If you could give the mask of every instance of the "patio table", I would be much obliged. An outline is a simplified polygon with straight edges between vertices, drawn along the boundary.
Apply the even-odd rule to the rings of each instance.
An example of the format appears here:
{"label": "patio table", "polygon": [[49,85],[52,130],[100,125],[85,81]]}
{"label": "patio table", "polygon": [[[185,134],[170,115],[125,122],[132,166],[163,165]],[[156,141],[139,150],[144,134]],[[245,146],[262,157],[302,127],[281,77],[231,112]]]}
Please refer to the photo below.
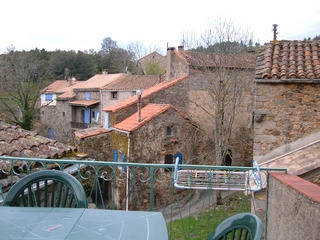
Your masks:
{"label": "patio table", "polygon": [[3,239],[96,239],[115,239],[122,240],[137,239],[142,240],[146,239],[151,240],[164,240],[168,239],[167,228],[162,213],[158,212],[130,211],[72,208],[47,208],[25,207],[0,207],[0,238]]}

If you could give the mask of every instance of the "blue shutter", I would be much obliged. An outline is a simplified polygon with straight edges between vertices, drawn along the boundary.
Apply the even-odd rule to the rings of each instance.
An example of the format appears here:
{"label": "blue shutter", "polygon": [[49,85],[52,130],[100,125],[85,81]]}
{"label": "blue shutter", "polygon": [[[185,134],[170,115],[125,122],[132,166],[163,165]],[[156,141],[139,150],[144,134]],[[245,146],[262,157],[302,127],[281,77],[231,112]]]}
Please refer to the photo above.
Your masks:
{"label": "blue shutter", "polygon": [[52,99],[52,94],[51,93],[47,93],[46,95],[45,93],[45,101],[51,101]]}
{"label": "blue shutter", "polygon": [[85,93],[86,97],[85,95],[86,99],[87,100],[91,100],[91,93],[89,92],[87,92]]}
{"label": "blue shutter", "polygon": [[[122,162],[126,162],[126,158],[124,154],[122,154],[121,159],[122,157]],[[123,165],[122,169],[123,173],[125,171],[125,167]]]}
{"label": "blue shutter", "polygon": [[54,140],[54,129],[50,128],[48,130],[48,138]]}
{"label": "blue shutter", "polygon": [[114,159],[114,162],[117,162],[118,160],[118,154],[117,150],[114,150],[114,155],[113,153],[114,157],[113,155]]}
{"label": "blue shutter", "polygon": [[[183,160],[183,158],[182,154],[178,153],[174,155],[174,159],[176,159],[178,156],[179,160],[179,164],[182,164]],[[175,160],[173,161],[175,162]]]}
{"label": "blue shutter", "polygon": [[107,113],[107,116],[108,120],[107,118],[108,124],[107,126],[109,130],[111,126],[110,121],[110,113]]}
{"label": "blue shutter", "polygon": [[84,112],[84,122],[86,127],[88,127],[88,126],[90,123],[90,109],[85,109]]}

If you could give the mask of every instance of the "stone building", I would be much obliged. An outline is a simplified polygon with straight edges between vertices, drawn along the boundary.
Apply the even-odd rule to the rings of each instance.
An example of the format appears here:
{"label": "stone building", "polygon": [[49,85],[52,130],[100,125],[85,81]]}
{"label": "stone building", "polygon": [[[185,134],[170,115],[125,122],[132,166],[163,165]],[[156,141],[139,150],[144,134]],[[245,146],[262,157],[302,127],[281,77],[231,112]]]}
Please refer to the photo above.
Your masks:
{"label": "stone building", "polygon": [[261,163],[299,148],[320,139],[320,117],[319,113],[320,101],[320,41],[273,41],[261,48],[257,60],[257,65],[255,77],[254,142],[254,159]]}
{"label": "stone building", "polygon": [[124,74],[108,74],[105,72],[102,74],[98,74],[86,81],[78,81],[74,79],[62,80],[56,81],[44,89],[41,94],[40,120],[47,130],[43,135],[61,142],[73,144],[75,130],[84,129],[91,127],[103,125],[104,119],[101,109],[121,101],[136,94],[136,91],[140,89],[144,90],[156,84],[161,81],[161,77],[157,76],[136,76]]}
{"label": "stone building", "polygon": [[228,109],[228,103],[225,108],[225,115],[230,114],[229,118],[234,118],[231,134],[229,141],[228,151],[232,156],[232,163],[229,164],[241,166],[246,165],[250,165],[252,161],[253,141],[253,128],[252,121],[254,97],[253,92],[253,83],[256,59],[256,55],[251,53],[221,54],[217,54],[205,52],[195,52],[187,51],[180,45],[177,50],[174,48],[168,48],[167,56],[166,77],[166,82],[181,76],[189,76],[186,84],[185,98],[187,99],[186,108],[182,110],[194,121],[198,123],[201,128],[205,130],[210,137],[214,140],[214,125],[213,118],[216,114],[215,112],[218,101],[223,102],[216,96],[220,94],[217,90],[218,84],[223,82],[225,89],[225,94],[229,94],[226,101],[235,102],[235,111]]}
{"label": "stone building", "polygon": [[152,64],[158,64],[158,66],[159,70],[163,69],[163,73],[165,71],[166,63],[166,57],[155,51],[143,57],[138,60],[138,69],[141,71],[140,74],[145,75],[147,74],[147,69],[148,67],[152,67]]}

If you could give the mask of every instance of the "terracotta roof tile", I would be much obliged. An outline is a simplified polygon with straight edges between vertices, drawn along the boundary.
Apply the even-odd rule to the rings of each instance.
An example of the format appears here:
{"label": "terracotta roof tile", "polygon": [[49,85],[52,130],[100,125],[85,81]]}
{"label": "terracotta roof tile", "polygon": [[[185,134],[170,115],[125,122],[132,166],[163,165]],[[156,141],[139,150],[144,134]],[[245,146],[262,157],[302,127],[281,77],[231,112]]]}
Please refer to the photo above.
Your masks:
{"label": "terracotta roof tile", "polygon": [[284,80],[289,79],[307,79],[311,80],[316,79],[320,79],[320,41],[308,41],[304,42],[300,41],[275,41],[277,42],[272,42],[260,48],[260,51],[257,58],[256,71],[256,79],[280,79]]}
{"label": "terracotta roof tile", "polygon": [[157,84],[162,81],[164,77],[155,76],[137,75],[129,75],[125,74],[120,77],[104,86],[102,89],[107,90],[136,90],[140,89],[144,90],[149,88]]}
{"label": "terracotta roof tile", "polygon": [[193,66],[222,67],[220,66],[226,67],[233,68],[248,69],[246,68],[254,69],[256,65],[256,55],[251,53],[239,54],[217,54],[205,52],[178,51],[176,49],[174,52],[179,58],[184,60],[188,65]]}
{"label": "terracotta roof tile", "polygon": [[25,157],[48,158],[60,158],[71,152],[76,150],[75,148],[55,141],[50,139],[39,136],[35,133],[24,130],[19,127],[7,124],[0,120],[0,156],[7,155],[5,156]]}
{"label": "terracotta roof tile", "polygon": [[[189,77],[187,76],[181,76],[181,77],[173,79],[173,80],[165,82],[162,82],[152,87],[145,90],[141,96],[142,99],[146,98],[160,91],[170,87],[182,81]],[[131,105],[137,103],[138,99],[137,100],[137,96],[133,96],[129,98],[122,101],[118,103],[103,109],[103,111],[110,112],[115,112]]]}
{"label": "terracotta roof tile", "polygon": [[[113,128],[129,132],[135,131],[136,130],[159,115],[163,113],[172,107],[175,111],[177,109],[175,108],[169,104],[148,104],[148,105],[141,109],[141,120],[139,123],[138,118],[138,112],[132,115],[123,121],[117,124],[115,124]],[[183,118],[187,117],[184,115],[182,115]]]}
{"label": "terracotta roof tile", "polygon": [[111,132],[111,130],[103,128],[104,127],[99,127],[101,128],[91,128],[75,131],[75,134],[78,138],[83,139],[85,138],[94,136],[107,133],[110,132]]}
{"label": "terracotta roof tile", "polygon": [[74,89],[76,91],[90,89],[101,89],[108,84],[125,75],[127,75],[123,73],[120,73],[116,74],[97,74],[89,79],[85,81],[81,81],[81,84],[77,85]]}

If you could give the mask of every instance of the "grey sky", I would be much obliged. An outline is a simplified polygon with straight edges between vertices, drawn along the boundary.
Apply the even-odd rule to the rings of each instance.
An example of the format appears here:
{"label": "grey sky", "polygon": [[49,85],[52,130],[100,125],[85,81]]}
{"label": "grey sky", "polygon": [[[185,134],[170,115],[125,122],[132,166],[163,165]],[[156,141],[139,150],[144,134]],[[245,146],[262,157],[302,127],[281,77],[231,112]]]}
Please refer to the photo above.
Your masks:
{"label": "grey sky", "polygon": [[140,41],[146,46],[157,45],[164,51],[167,45],[176,47],[180,44],[182,32],[192,32],[197,33],[205,29],[207,25],[218,19],[230,19],[243,28],[249,28],[260,43],[269,42],[273,37],[272,27],[274,23],[278,24],[278,39],[295,40],[302,40],[306,37],[314,37],[320,34],[320,0],[306,0],[299,4],[295,1],[269,0],[270,1],[241,0],[218,1],[212,0],[185,1],[179,0],[165,0],[159,1],[153,0],[92,0],[88,1],[62,0],[51,1],[47,0],[9,0],[0,2],[1,13],[0,18],[1,25],[0,52],[2,54],[7,46],[14,45],[19,50],[28,50],[36,48],[51,50],[100,50],[102,40],[106,37],[110,37],[117,42],[120,47],[126,46],[128,42]]}

